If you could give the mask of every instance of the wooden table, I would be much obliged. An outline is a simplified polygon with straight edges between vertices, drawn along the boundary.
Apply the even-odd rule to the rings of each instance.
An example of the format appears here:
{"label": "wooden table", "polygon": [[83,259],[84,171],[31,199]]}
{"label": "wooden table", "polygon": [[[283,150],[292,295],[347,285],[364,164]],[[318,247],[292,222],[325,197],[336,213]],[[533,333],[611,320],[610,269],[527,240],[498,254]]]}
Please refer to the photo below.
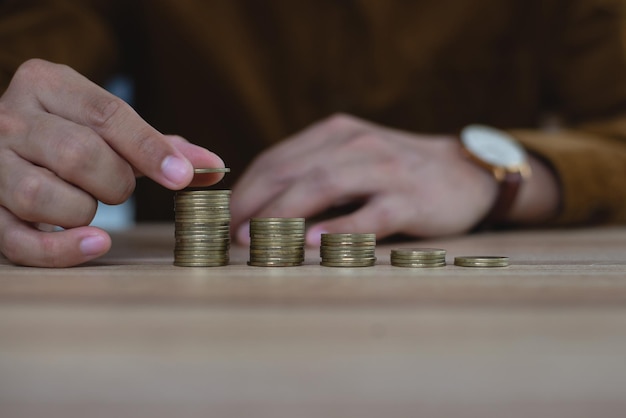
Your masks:
{"label": "wooden table", "polygon": [[449,266],[436,269],[406,269],[389,266],[389,248],[416,244],[379,244],[377,267],[346,269],[319,266],[318,249],[308,249],[306,266],[287,268],[247,267],[247,248],[232,248],[230,266],[204,269],[172,267],[173,229],[168,225],[146,225],[114,236],[114,250],[96,263],[69,269],[18,268],[0,260],[0,417],[90,417],[448,417],[626,417],[626,227],[493,233],[420,242],[419,246],[446,248],[449,264],[456,255],[480,254],[509,255],[512,265],[506,268],[480,269]]}

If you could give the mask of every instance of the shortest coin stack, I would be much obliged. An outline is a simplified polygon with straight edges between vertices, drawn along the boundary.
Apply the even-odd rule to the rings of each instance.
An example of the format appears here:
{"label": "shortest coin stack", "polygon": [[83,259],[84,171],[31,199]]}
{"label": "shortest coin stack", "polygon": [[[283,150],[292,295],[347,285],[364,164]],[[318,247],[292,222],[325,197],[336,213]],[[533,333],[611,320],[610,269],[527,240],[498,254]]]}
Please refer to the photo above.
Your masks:
{"label": "shortest coin stack", "polygon": [[250,221],[250,258],[248,265],[252,266],[267,267],[280,267],[299,266],[304,262],[305,226],[305,218],[252,218]]}
{"label": "shortest coin stack", "polygon": [[376,235],[372,233],[349,234],[345,233],[337,233],[333,234],[322,234],[320,252],[322,266],[333,267],[366,267],[373,266],[376,261],[375,253],[376,241]]}
{"label": "shortest coin stack", "polygon": [[400,248],[398,249],[392,249],[390,259],[392,265],[398,267],[423,268],[442,267],[446,265],[446,252],[444,249],[430,248]]}
{"label": "shortest coin stack", "polygon": [[230,214],[229,205],[231,190],[184,190],[176,193],[175,200],[175,236],[174,265],[188,267],[211,267],[227,265],[229,261],[230,235]]}
{"label": "shortest coin stack", "polygon": [[502,256],[460,256],[456,257],[454,263],[456,266],[469,267],[505,267],[509,265],[509,258]]}

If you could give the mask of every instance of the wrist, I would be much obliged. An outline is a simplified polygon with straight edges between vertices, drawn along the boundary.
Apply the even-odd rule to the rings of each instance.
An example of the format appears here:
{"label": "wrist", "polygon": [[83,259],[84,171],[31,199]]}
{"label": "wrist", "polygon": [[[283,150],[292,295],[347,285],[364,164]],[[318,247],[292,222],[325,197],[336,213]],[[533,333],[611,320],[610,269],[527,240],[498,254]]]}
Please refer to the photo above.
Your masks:
{"label": "wrist", "polygon": [[523,183],[519,191],[518,196],[506,220],[507,222],[527,225],[545,223],[557,215],[560,202],[560,189],[556,175],[550,166],[535,156],[530,155],[529,162],[533,176]]}

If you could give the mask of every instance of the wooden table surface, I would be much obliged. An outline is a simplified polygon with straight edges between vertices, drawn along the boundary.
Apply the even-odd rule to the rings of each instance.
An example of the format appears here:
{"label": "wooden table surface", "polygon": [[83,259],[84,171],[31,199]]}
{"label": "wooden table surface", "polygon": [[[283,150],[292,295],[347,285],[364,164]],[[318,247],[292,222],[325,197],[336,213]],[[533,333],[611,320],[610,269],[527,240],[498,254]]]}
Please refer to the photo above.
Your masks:
{"label": "wooden table surface", "polygon": [[[67,417],[367,417],[626,417],[626,227],[490,233],[410,243],[378,244],[376,267],[345,269],[319,266],[318,248],[308,249],[305,266],[286,268],[247,267],[247,247],[231,248],[231,265],[217,268],[182,268],[172,266],[173,232],[171,225],[145,225],[115,235],[112,253],[90,264],[68,269],[19,268],[0,259],[0,418]],[[450,264],[456,255],[508,255],[512,265],[506,268],[479,269],[448,266],[436,269],[406,269],[389,266],[389,249],[400,246],[445,247]]]}

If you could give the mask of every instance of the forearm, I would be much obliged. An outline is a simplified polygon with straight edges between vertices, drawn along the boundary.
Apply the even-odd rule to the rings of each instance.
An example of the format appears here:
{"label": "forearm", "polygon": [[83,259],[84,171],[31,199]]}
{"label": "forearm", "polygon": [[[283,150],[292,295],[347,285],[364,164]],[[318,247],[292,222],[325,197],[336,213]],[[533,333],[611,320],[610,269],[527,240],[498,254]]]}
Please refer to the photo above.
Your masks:
{"label": "forearm", "polygon": [[[626,189],[625,185],[626,173],[626,140],[617,135],[617,128],[610,134],[607,124],[602,124],[608,128],[604,132],[579,129],[553,132],[544,132],[536,130],[520,130],[510,132],[522,142],[531,153],[542,157],[534,162],[534,178],[530,180],[523,191],[514,213],[516,221],[526,222],[524,216],[528,216],[537,209],[537,214],[548,214],[550,207],[557,208],[553,215],[545,217],[544,221],[556,224],[579,224],[597,222],[626,222]],[[549,203],[551,195],[561,196],[556,202]],[[560,193],[551,193],[556,188]]]}

